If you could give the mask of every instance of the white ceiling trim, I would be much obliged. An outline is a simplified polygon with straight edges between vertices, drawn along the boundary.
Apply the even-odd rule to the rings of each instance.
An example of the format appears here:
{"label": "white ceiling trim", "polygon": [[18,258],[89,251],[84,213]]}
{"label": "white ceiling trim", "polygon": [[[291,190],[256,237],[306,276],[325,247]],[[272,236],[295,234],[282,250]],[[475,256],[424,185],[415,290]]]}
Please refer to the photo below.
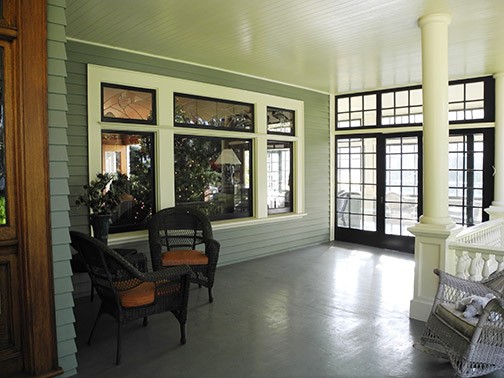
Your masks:
{"label": "white ceiling trim", "polygon": [[210,66],[182,60],[176,59],[154,54],[136,51],[129,49],[97,43],[78,39],[69,37],[68,36],[67,41],[70,41],[94,46],[111,49],[115,50],[139,55],[169,61],[186,64],[219,71],[237,75],[261,80],[278,84],[310,91],[327,95],[331,95],[331,93],[311,88],[301,86],[286,82],[279,81],[235,71],[228,70],[217,67]]}

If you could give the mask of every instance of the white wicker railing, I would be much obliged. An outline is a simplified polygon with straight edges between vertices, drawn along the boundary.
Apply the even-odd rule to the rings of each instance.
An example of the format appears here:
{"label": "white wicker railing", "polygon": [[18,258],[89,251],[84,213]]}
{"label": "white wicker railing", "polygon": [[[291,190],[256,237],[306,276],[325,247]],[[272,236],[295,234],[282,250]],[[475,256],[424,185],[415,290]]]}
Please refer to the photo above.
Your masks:
{"label": "white wicker railing", "polygon": [[479,281],[486,278],[495,271],[499,271],[504,270],[504,219],[494,219],[466,229],[458,234],[449,244],[450,251],[456,255],[455,274],[459,277],[475,281]]}

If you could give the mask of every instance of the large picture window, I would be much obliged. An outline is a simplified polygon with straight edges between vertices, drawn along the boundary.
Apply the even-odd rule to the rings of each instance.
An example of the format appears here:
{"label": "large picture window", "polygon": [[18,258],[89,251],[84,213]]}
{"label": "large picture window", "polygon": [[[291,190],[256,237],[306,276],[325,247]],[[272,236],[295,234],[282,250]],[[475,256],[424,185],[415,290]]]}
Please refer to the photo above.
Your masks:
{"label": "large picture window", "polygon": [[248,217],[252,216],[251,205],[252,196],[250,184],[251,180],[251,140],[220,138],[212,138],[192,136],[176,135],[174,141],[175,187],[175,205],[192,205],[208,215],[211,220],[227,219],[241,217]]}
{"label": "large picture window", "polygon": [[[147,236],[144,230],[151,216],[156,210],[183,205],[195,206],[205,212],[214,223],[214,228],[232,228],[273,221],[277,222],[305,216],[303,187],[304,173],[304,106],[303,101],[254,92],[151,74],[92,65],[88,65],[88,172],[90,177],[98,172],[120,172],[128,175],[131,189],[125,197],[111,227],[111,243],[135,240],[142,241]],[[106,116],[102,92],[104,88],[112,106],[142,103],[152,110],[152,122],[148,112],[139,117],[128,118],[114,113]]]}

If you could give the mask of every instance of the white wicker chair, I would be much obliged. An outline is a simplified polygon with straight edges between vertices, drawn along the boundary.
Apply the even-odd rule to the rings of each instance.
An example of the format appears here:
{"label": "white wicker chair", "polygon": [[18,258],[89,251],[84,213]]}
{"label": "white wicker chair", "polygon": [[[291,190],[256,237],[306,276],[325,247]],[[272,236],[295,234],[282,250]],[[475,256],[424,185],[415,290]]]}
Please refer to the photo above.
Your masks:
{"label": "white wicker chair", "polygon": [[[434,303],[421,340],[422,345],[436,354],[448,358],[459,377],[474,377],[484,375],[494,371],[504,369],[504,302],[503,298],[504,286],[504,271],[490,276],[486,281],[476,282],[459,278],[436,269],[434,271],[439,277],[439,284]],[[489,293],[494,294],[497,298],[490,301],[483,310],[483,314],[477,317],[467,319],[462,316],[462,312],[456,310],[456,302],[462,298],[471,295],[483,296]],[[436,349],[435,346],[442,346]]]}

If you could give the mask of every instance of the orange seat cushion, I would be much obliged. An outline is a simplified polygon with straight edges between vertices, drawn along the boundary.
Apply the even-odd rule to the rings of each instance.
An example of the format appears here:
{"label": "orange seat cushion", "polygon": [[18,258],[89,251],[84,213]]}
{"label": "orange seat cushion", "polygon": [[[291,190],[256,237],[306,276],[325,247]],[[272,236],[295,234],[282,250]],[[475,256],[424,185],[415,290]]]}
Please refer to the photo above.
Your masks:
{"label": "orange seat cushion", "polygon": [[168,251],[163,253],[161,257],[162,266],[174,266],[186,264],[187,265],[208,265],[208,258],[205,254],[200,251],[194,250],[174,250],[172,251]]}
{"label": "orange seat cushion", "polygon": [[155,301],[155,282],[142,282],[141,284],[131,289],[126,290],[122,291],[118,291],[119,298],[120,302],[123,307],[136,307],[151,304]]}

